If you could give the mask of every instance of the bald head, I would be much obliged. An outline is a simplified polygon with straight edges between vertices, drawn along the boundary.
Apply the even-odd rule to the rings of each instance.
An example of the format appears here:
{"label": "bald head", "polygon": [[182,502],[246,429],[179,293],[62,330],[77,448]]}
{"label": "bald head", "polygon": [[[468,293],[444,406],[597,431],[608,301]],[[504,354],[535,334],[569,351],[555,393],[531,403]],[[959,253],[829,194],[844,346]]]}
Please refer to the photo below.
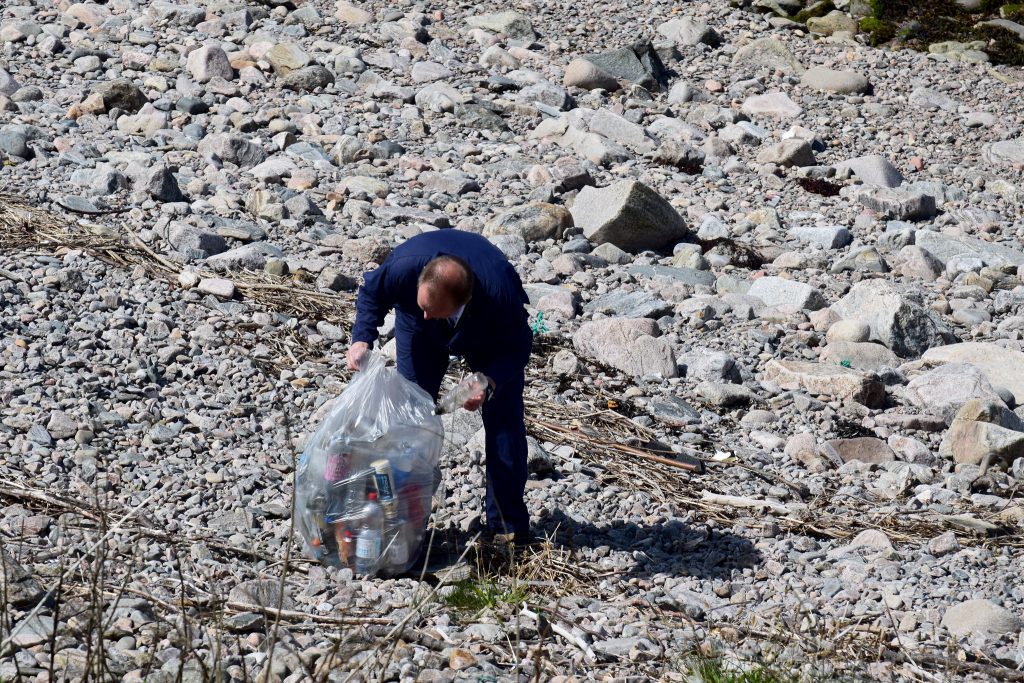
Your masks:
{"label": "bald head", "polygon": [[468,264],[459,257],[444,255],[435,258],[429,262],[420,273],[418,280],[417,303],[423,311],[426,319],[449,317],[468,302],[472,295],[474,276]]}

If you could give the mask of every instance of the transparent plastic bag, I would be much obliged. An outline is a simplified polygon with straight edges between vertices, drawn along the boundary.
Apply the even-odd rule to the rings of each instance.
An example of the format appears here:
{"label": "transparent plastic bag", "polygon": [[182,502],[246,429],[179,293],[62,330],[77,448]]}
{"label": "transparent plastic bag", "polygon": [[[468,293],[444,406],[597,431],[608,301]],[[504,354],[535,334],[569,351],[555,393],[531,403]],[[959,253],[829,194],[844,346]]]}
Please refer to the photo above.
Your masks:
{"label": "transparent plastic bag", "polygon": [[430,396],[374,354],[345,389],[309,441],[299,461],[295,482],[295,523],[304,541],[304,551],[311,557],[329,566],[348,566],[365,575],[401,573],[415,561],[424,538],[434,492],[439,484],[438,467],[443,441],[443,428]]}

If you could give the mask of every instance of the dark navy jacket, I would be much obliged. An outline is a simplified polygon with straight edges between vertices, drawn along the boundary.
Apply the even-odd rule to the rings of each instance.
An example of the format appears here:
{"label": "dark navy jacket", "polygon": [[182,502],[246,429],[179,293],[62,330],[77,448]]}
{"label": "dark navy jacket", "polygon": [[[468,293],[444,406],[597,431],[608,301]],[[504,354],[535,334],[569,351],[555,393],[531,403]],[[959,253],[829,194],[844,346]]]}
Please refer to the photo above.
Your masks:
{"label": "dark navy jacket", "polygon": [[[481,235],[455,229],[443,229],[417,235],[395,248],[381,266],[364,274],[364,283],[358,293],[356,303],[356,321],[352,331],[352,341],[372,344],[387,312],[393,308],[396,312],[396,334],[412,334],[414,341],[446,347],[451,354],[465,357],[471,367],[491,377],[499,387],[522,371],[528,361],[532,340],[525,305],[528,301],[518,274],[502,252]],[[475,279],[472,297],[454,330],[447,320],[425,320],[416,300],[419,274],[428,262],[439,255],[458,256],[469,264]]]}

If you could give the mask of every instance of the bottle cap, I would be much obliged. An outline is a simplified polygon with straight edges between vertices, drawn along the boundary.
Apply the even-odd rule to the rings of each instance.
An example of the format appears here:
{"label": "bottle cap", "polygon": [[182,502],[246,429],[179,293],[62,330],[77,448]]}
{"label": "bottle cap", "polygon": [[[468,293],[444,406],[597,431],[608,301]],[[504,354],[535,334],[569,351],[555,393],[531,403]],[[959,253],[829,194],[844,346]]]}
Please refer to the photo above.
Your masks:
{"label": "bottle cap", "polygon": [[373,501],[377,500],[377,493],[372,491],[367,494],[367,498],[368,500]]}

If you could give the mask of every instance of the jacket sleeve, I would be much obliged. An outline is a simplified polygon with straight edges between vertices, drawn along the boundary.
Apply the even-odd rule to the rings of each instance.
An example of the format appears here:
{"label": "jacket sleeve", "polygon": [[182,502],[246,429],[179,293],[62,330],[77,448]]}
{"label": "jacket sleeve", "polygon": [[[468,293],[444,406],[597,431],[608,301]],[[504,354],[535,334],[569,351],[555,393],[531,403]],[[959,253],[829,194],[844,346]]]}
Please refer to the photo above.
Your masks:
{"label": "jacket sleeve", "polygon": [[371,347],[378,336],[378,328],[383,324],[385,316],[395,306],[398,285],[396,281],[394,264],[387,259],[381,266],[374,270],[365,273],[363,285],[359,288],[355,304],[356,312],[356,319],[352,329],[352,342],[367,342]]}

